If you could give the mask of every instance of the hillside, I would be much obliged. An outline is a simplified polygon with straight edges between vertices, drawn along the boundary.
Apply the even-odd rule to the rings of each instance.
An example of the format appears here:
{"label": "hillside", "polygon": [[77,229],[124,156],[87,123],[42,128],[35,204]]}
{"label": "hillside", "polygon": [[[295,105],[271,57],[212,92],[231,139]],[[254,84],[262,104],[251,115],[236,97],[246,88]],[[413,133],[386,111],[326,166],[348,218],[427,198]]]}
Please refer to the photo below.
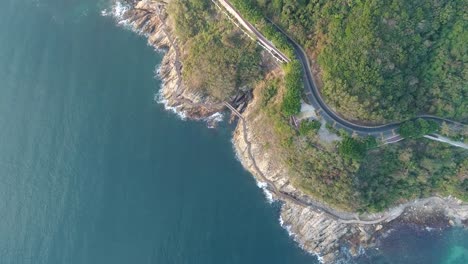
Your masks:
{"label": "hillside", "polygon": [[428,113],[464,121],[468,120],[468,71],[466,67],[468,60],[468,33],[468,21],[466,17],[468,9],[468,1],[446,0],[405,1],[403,0],[363,1],[277,0],[272,1],[258,0],[254,1],[234,0],[259,10],[279,24],[301,44],[306,47],[311,59],[316,61],[320,71],[322,93],[328,103],[338,112],[347,118],[355,120],[379,122],[405,119],[421,113]]}

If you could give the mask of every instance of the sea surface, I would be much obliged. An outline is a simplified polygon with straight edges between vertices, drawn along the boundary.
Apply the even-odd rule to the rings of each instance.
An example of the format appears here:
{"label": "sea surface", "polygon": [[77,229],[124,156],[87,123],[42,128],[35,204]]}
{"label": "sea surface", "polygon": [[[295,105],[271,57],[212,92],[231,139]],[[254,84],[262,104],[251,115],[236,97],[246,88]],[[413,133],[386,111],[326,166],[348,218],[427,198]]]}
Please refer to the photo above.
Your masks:
{"label": "sea surface", "polygon": [[[234,154],[231,141],[232,126],[223,122],[218,129],[208,129],[203,122],[183,121],[154,100],[161,83],[153,76],[162,56],[149,47],[143,37],[116,25],[112,18],[101,16],[101,10],[109,8],[110,0],[0,0],[0,264],[228,264],[294,264],[317,263],[316,257],[304,253],[279,225],[279,204],[269,203],[249,173],[244,170]],[[364,263],[468,263],[468,233],[459,228],[441,232],[396,232],[390,235],[379,250],[366,258]]]}

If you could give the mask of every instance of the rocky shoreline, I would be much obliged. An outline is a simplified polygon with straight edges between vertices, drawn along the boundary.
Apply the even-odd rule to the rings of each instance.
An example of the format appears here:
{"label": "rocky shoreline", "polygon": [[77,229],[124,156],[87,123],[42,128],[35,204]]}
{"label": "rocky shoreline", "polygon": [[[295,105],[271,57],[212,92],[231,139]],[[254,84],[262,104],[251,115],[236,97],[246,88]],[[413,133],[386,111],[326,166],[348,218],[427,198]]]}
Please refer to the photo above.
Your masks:
{"label": "rocky shoreline", "polygon": [[114,17],[120,25],[129,28],[133,31],[146,37],[149,45],[160,51],[164,51],[164,57],[156,73],[162,81],[162,86],[157,98],[158,102],[163,103],[166,109],[174,112],[183,118],[198,120],[203,119],[215,122],[220,116],[220,112],[225,108],[224,104],[213,101],[208,97],[194,93],[188,89],[182,78],[182,74],[181,51],[179,45],[179,41],[175,38],[171,28],[167,23],[167,15],[165,11],[167,2],[130,0],[121,1],[116,1],[111,11],[103,11],[103,15],[110,15]]}
{"label": "rocky shoreline", "polygon": [[[468,216],[468,205],[463,203],[459,200],[451,197],[431,197],[406,203],[377,214],[370,214],[358,215],[357,213],[343,212],[329,207],[316,201],[313,201],[289,182],[286,170],[277,165],[255,134],[255,131],[249,130],[249,122],[254,122],[255,114],[250,107],[256,103],[252,102],[243,114],[245,125],[238,125],[234,135],[233,142],[237,155],[245,168],[251,172],[270,197],[281,202],[280,223],[303,249],[318,256],[325,263],[333,263],[347,256],[355,257],[362,253],[363,249],[375,246],[378,241],[385,233],[402,225],[410,225],[425,228],[445,228],[453,226],[467,226]],[[278,189],[281,194],[286,193],[312,205],[306,206],[278,197],[273,191],[269,191],[266,187],[265,180],[273,183]]]}
{"label": "rocky shoreline", "polygon": [[[255,114],[249,103],[234,132],[233,143],[236,153],[244,167],[254,175],[261,186],[274,199],[282,202],[280,223],[303,249],[319,256],[324,263],[334,262],[348,254],[355,256],[364,248],[373,246],[381,235],[403,223],[407,223],[431,227],[466,226],[468,222],[468,205],[456,199],[435,197],[414,201],[391,209],[379,214],[359,215],[357,213],[341,212],[311,199],[291,184],[288,179],[287,171],[275,163],[271,155],[263,146],[254,131],[248,128],[255,119]],[[158,100],[164,104],[166,109],[174,111],[186,119],[206,119],[210,122],[214,122],[225,108],[225,104],[213,100],[200,94],[194,94],[182,80],[182,65],[180,57],[183,52],[168,22],[165,10],[167,1],[128,0],[122,3],[118,2],[108,14],[112,14],[118,22],[147,37],[149,45],[166,52],[157,72],[163,83]],[[290,199],[284,199],[285,195],[297,198],[298,204]],[[266,188],[275,187],[275,192]]]}

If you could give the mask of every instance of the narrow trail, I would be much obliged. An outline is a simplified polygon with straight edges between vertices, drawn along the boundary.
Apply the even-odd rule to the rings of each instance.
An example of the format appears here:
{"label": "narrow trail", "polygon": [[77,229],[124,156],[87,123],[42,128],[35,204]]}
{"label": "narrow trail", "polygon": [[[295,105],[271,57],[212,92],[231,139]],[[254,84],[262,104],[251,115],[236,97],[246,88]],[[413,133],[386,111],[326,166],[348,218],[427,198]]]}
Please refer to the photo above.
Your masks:
{"label": "narrow trail", "polygon": [[[364,215],[360,217],[357,213],[341,212],[334,209],[321,203],[317,202],[301,197],[297,197],[292,194],[283,191],[276,186],[274,182],[268,179],[260,169],[252,152],[252,144],[248,138],[248,125],[242,114],[237,111],[236,109],[226,102],[210,104],[204,103],[196,103],[189,99],[183,96],[182,83],[182,66],[180,62],[180,54],[177,42],[169,31],[164,18],[161,17],[165,5],[156,5],[155,12],[147,9],[140,10],[146,12],[156,15],[161,24],[161,28],[168,40],[170,49],[174,49],[175,58],[173,62],[173,66],[176,72],[177,77],[176,84],[176,96],[172,99],[179,104],[187,105],[191,107],[203,107],[207,109],[215,109],[219,111],[226,107],[232,111],[240,120],[242,127],[243,139],[247,147],[247,154],[252,163],[254,169],[263,182],[267,183],[267,189],[275,194],[279,200],[293,203],[302,207],[308,207],[314,210],[318,210],[326,214],[333,219],[341,223],[348,224],[354,224],[371,225],[395,219],[403,213],[404,209],[417,203],[429,201],[431,199],[442,199],[438,197],[432,197],[411,202],[396,207],[376,216],[368,215]],[[360,219],[365,217],[366,220]]]}
{"label": "narrow trail", "polygon": [[228,103],[224,102],[225,106],[233,112],[239,119],[240,123],[242,126],[243,139],[247,147],[247,153],[254,169],[263,182],[267,183],[267,189],[275,194],[278,200],[287,201],[302,207],[309,207],[313,209],[321,211],[327,214],[327,215],[341,223],[350,224],[354,224],[371,225],[383,222],[387,220],[390,221],[401,215],[405,208],[415,204],[413,202],[402,205],[388,211],[381,216],[374,219],[364,220],[360,219],[357,213],[339,212],[323,204],[297,197],[291,194],[282,191],[276,186],[274,182],[268,179],[260,169],[252,152],[252,145],[248,138],[248,128],[247,123],[242,114],[240,113]]}
{"label": "narrow trail", "polygon": [[[443,198],[438,196],[434,196],[426,198],[418,199],[405,203],[389,209],[382,213],[373,215],[367,214],[359,216],[357,213],[338,211],[321,203],[295,196],[280,190],[273,181],[269,180],[260,169],[252,152],[252,144],[248,138],[248,127],[247,122],[241,113],[240,113],[228,103],[224,101],[224,105],[229,109],[239,118],[242,128],[243,139],[247,147],[247,153],[253,167],[262,182],[266,182],[268,190],[274,193],[278,200],[285,201],[304,207],[308,207],[322,212],[339,222],[345,224],[349,224],[372,225],[390,221],[396,219],[404,212],[406,208],[413,206],[425,206],[425,204],[442,200],[447,206],[452,208],[457,207],[457,209],[464,208],[468,209],[468,204],[464,203],[456,205],[447,203],[447,201]],[[361,218],[367,218],[365,220]]]}
{"label": "narrow trail", "polygon": [[[289,43],[294,49],[297,58],[303,68],[304,78],[304,87],[306,96],[312,105],[326,122],[333,124],[335,128],[345,130],[351,134],[355,133],[362,136],[370,135],[382,138],[391,137],[395,130],[399,128],[401,121],[375,125],[364,125],[346,119],[336,112],[326,103],[317,87],[311,68],[309,60],[303,48],[280,27],[267,18],[268,22],[275,26],[278,31],[283,34]],[[228,0],[211,0],[218,6],[216,2],[220,3],[239,23],[232,22],[237,26],[242,25],[248,31],[269,50],[273,50],[277,54],[283,54],[268,39],[251,24],[245,19],[239,13]],[[431,115],[420,115],[410,119],[411,121],[419,118],[427,120],[435,121],[439,123],[445,122],[449,124],[458,125],[466,125],[456,121]],[[284,62],[289,62],[290,61],[284,60]]]}

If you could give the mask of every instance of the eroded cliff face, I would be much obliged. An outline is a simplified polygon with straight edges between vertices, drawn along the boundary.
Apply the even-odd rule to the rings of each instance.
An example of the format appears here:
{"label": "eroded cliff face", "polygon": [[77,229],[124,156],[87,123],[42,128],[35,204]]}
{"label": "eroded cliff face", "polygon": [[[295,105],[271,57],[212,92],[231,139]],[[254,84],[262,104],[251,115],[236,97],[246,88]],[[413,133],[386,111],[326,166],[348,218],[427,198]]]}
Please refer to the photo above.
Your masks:
{"label": "eroded cliff face", "polygon": [[[221,110],[225,107],[213,102],[199,94],[193,94],[187,87],[182,78],[183,65],[179,57],[183,50],[175,36],[167,18],[165,2],[143,0],[139,1],[126,1],[130,8],[122,14],[121,20],[135,31],[146,36],[149,44],[157,49],[165,49],[165,54],[160,66],[158,74],[163,83],[160,93],[160,98],[168,109],[175,110],[188,118],[197,119],[209,116]],[[325,262],[330,262],[338,256],[337,250],[339,245],[338,240],[343,240],[350,235],[355,234],[359,235],[360,229],[350,225],[343,224],[319,211],[285,202],[282,207],[281,214],[281,221],[283,226],[295,234],[294,238],[306,251],[319,254]],[[248,141],[251,142],[252,154],[262,172],[279,187],[283,190],[301,195],[287,179],[287,169],[274,161],[273,156],[255,142],[261,142],[261,138],[256,138],[255,134],[247,130]],[[239,125],[234,135],[234,143],[239,157],[244,166],[255,175],[257,171],[252,167],[252,160],[246,152],[246,143],[242,138],[243,128]],[[247,110],[245,114],[248,123],[255,121],[255,115]],[[364,238],[368,236],[363,233]]]}
{"label": "eroded cliff face", "polygon": [[[243,114],[244,120],[240,120],[234,134],[233,142],[237,155],[245,168],[251,172],[261,184],[258,186],[267,186],[266,180],[273,184],[281,195],[277,195],[273,192],[268,192],[273,198],[282,201],[280,222],[305,251],[319,255],[324,263],[332,263],[346,254],[357,255],[361,249],[373,245],[378,237],[393,228],[397,228],[399,223],[413,223],[445,226],[466,224],[468,220],[468,207],[456,199],[435,197],[418,201],[397,207],[380,214],[359,216],[355,213],[338,211],[314,200],[303,193],[291,183],[286,164],[278,159],[276,155],[265,147],[265,138],[253,129],[255,122],[262,122],[254,106],[260,102],[255,96]],[[184,82],[182,77],[183,65],[181,58],[183,47],[174,34],[166,13],[167,3],[173,0],[126,0],[126,11],[119,13],[118,20],[122,23],[128,25],[135,31],[146,36],[149,44],[157,49],[165,49],[165,55],[161,63],[158,73],[163,83],[160,93],[160,100],[165,104],[166,108],[174,110],[188,118],[195,119],[205,118],[223,110],[224,105],[200,94],[193,93]],[[358,223],[367,221],[366,225]],[[293,202],[300,199],[301,203]],[[285,199],[291,196],[295,199]]]}
{"label": "eroded cliff face", "polygon": [[[237,154],[244,167],[252,173],[268,195],[282,203],[280,218],[281,224],[301,247],[308,252],[318,255],[324,263],[333,263],[346,257],[352,257],[360,254],[361,250],[374,245],[386,233],[402,225],[416,225],[421,228],[428,226],[441,228],[456,225],[461,226],[465,225],[468,218],[468,206],[457,199],[449,197],[448,198],[434,197],[416,200],[390,209],[384,212],[376,214],[360,214],[337,210],[314,200],[302,192],[291,183],[286,164],[280,160],[266,147],[264,134],[255,130],[256,123],[262,121],[258,112],[255,107],[259,100],[255,96],[243,114],[244,118],[238,125],[234,134],[233,144]],[[276,186],[276,193],[264,183],[269,181]]]}
{"label": "eroded cliff face", "polygon": [[352,255],[358,255],[359,248],[369,246],[372,242],[372,235],[380,226],[365,225],[361,226],[354,224],[344,224],[320,211],[309,207],[304,207],[285,202],[281,210],[281,220],[282,224],[290,233],[293,237],[301,246],[305,250],[311,253],[317,254],[326,263],[330,263],[342,257],[343,253],[346,254],[343,250],[347,250]]}
{"label": "eroded cliff face", "polygon": [[127,0],[125,3],[127,10],[121,14],[119,19],[121,23],[131,27],[135,31],[146,36],[150,45],[160,50],[165,50],[165,54],[161,63],[158,74],[163,83],[159,96],[159,100],[164,103],[165,107],[176,112],[185,117],[192,119],[199,119],[209,117],[219,112],[224,108],[223,104],[214,101],[210,98],[199,93],[195,93],[189,89],[187,84],[185,84],[182,77],[183,65],[181,59],[182,45],[173,33],[173,29],[168,20],[166,9],[167,5],[171,0],[160,1],[150,0]]}
{"label": "eroded cliff face", "polygon": [[[341,246],[349,244],[351,238],[360,240],[358,244],[353,241],[353,246],[367,245],[370,241],[369,228],[371,232],[375,230],[376,226],[359,227],[358,225],[343,224],[336,219],[325,213],[312,207],[305,207],[277,197],[274,193],[265,188],[267,195],[282,202],[280,221],[281,225],[285,228],[299,245],[306,251],[319,256],[323,262],[328,263],[332,262],[337,259],[340,255],[339,251]],[[266,187],[265,181],[264,177],[274,183],[282,192],[292,194],[298,197],[305,196],[292,185],[288,178],[288,173],[286,167],[272,156],[275,153],[271,153],[259,142],[263,141],[250,126],[257,121],[258,115],[252,111],[252,107],[256,102],[255,97],[244,113],[247,131],[242,125],[238,125],[234,134],[233,142],[236,153],[245,168],[255,176],[260,186]],[[244,133],[246,134],[248,142],[244,141]]]}

